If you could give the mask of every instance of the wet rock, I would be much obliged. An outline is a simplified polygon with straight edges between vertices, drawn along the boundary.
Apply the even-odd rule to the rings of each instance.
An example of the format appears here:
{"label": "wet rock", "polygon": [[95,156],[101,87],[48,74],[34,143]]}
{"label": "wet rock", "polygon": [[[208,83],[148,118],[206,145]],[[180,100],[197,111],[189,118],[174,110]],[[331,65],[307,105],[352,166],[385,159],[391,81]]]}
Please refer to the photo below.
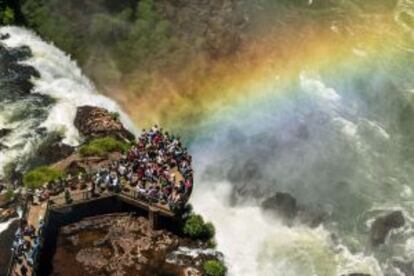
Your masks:
{"label": "wet rock", "polygon": [[330,214],[320,206],[316,205],[300,205],[297,201],[291,194],[287,193],[281,193],[277,192],[274,196],[268,198],[262,202],[261,206],[263,210],[272,212],[283,218],[284,222],[289,225],[293,223],[294,220],[300,223],[308,226],[312,228],[316,228],[317,227],[324,222],[329,218]]}
{"label": "wet rock", "polygon": [[74,151],[74,147],[68,145],[62,142],[63,138],[59,133],[50,133],[46,139],[42,143],[37,150],[33,157],[29,163],[29,167],[32,168],[44,165],[49,165],[57,162],[70,156]]}
{"label": "wet rock", "polygon": [[197,249],[185,247],[179,247],[178,249],[170,253],[167,257],[167,262],[178,265],[183,266],[191,266],[196,263],[199,264],[203,264],[205,261],[215,259],[213,260],[217,260],[224,261],[224,256],[223,254],[212,249]]}
{"label": "wet rock", "polygon": [[414,262],[408,262],[396,260],[393,263],[393,267],[394,267],[401,271],[404,275],[409,276],[413,276],[414,274]]}
{"label": "wet rock", "polygon": [[6,136],[11,133],[12,130],[11,129],[3,128],[1,129],[0,130],[0,138],[2,138]]}
{"label": "wet rock", "polygon": [[9,147],[1,143],[0,144],[0,151],[3,150],[10,148]]}
{"label": "wet rock", "polygon": [[13,240],[15,236],[15,233],[19,224],[19,220],[14,220],[4,232],[0,233],[0,275],[7,275],[7,272],[8,266],[11,256],[12,253],[10,249],[12,246]]}
{"label": "wet rock", "polygon": [[400,228],[405,224],[405,220],[403,215],[401,211],[395,211],[384,216],[382,216],[377,218],[372,225],[370,233],[370,238],[372,246],[377,246],[384,243],[387,236],[389,232],[393,229]]}
{"label": "wet rock", "polygon": [[88,140],[99,137],[112,136],[123,140],[127,140],[131,141],[134,140],[134,135],[125,128],[119,120],[116,114],[113,114],[103,108],[90,106],[83,106],[78,108],[74,123],[76,127],[83,136]]}
{"label": "wet rock", "polygon": [[0,208],[3,208],[11,204],[13,201],[12,199],[8,198],[6,194],[1,194],[0,197]]}
{"label": "wet rock", "polygon": [[10,34],[8,33],[6,33],[2,34],[4,33],[0,34],[0,40],[5,40],[9,38],[10,38]]}
{"label": "wet rock", "polygon": [[[212,249],[202,249],[208,245],[185,240],[172,233],[165,230],[153,231],[149,226],[149,221],[145,218],[116,213],[85,219],[77,223],[68,225],[62,228],[53,265],[55,274],[65,275],[71,273],[101,275],[182,275],[182,271],[190,267],[195,271],[201,271],[203,260],[208,259],[223,258],[221,254]],[[79,264],[75,273],[73,267],[74,263]],[[64,241],[60,238],[70,241]]]}
{"label": "wet rock", "polygon": [[302,223],[307,225],[312,228],[316,228],[317,227],[324,222],[329,218],[330,214],[321,207],[317,206],[316,207],[312,206],[301,206],[299,209],[298,216],[298,220]]}
{"label": "wet rock", "polygon": [[13,208],[10,208],[0,211],[0,223],[5,222],[9,220],[18,216],[18,215],[15,209]]}
{"label": "wet rock", "polygon": [[291,220],[295,218],[298,212],[298,208],[296,199],[291,195],[288,193],[284,193],[278,192],[278,193],[262,202],[261,206],[264,210],[268,210],[276,212],[277,214],[286,220]]}

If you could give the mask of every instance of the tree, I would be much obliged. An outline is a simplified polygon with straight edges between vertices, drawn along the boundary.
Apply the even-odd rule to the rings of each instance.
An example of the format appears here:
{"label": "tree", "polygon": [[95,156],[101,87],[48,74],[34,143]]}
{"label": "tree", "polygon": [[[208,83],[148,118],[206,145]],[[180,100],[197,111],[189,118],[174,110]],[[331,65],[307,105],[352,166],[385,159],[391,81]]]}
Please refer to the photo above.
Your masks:
{"label": "tree", "polygon": [[213,238],[215,234],[215,229],[212,223],[205,223],[203,217],[199,215],[193,214],[191,214],[186,218],[183,229],[183,233],[194,239],[199,239],[208,240]]}
{"label": "tree", "polygon": [[15,21],[15,16],[14,12],[10,7],[6,6],[7,7],[0,7],[0,22],[2,25],[6,25],[13,24]]}

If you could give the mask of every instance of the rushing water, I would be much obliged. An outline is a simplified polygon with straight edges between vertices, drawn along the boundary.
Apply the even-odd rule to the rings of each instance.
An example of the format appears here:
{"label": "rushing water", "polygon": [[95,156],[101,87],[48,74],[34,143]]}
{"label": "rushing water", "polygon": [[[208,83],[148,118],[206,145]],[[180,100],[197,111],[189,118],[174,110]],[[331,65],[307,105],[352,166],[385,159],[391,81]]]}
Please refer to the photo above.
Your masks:
{"label": "rushing water", "polygon": [[[385,74],[375,92],[368,84],[370,79],[366,80],[366,89],[377,94],[375,105],[367,105],[368,99],[356,94],[352,95],[347,88],[332,82],[325,75],[311,76],[303,73],[294,89],[292,96],[251,106],[247,114],[238,110],[230,111],[228,123],[213,127],[212,135],[194,143],[191,148],[195,158],[199,187],[192,199],[196,209],[205,214],[218,226],[219,248],[227,255],[233,275],[340,275],[359,272],[374,275],[401,275],[392,265],[397,260],[412,262],[413,212],[414,205],[412,194],[414,176],[411,162],[402,149],[409,148],[412,141],[406,133],[406,127],[412,127],[413,114],[410,108],[410,124],[401,126],[397,119],[401,106],[410,106],[402,90],[395,86],[391,94],[387,87],[390,80]],[[310,229],[300,224],[288,227],[263,215],[258,206],[259,202],[277,191],[290,192],[305,206],[318,206],[332,214],[324,225],[316,229]],[[375,217],[393,210],[402,210],[407,222],[405,226],[392,234],[386,245],[378,249],[372,249],[369,244],[369,227]]]}
{"label": "rushing water", "polygon": [[[411,147],[412,141],[405,128],[412,128],[412,106],[408,101],[410,82],[392,86],[393,94],[389,94],[390,83],[395,83],[391,70],[372,86],[368,82],[358,81],[359,88],[364,87],[368,95],[353,94],[352,76],[340,82],[325,72],[315,76],[303,71],[289,98],[259,103],[243,110],[229,110],[225,123],[211,126],[208,136],[195,137],[190,147],[196,171],[196,187],[192,200],[195,209],[214,222],[217,228],[218,249],[224,253],[232,275],[339,275],[356,272],[374,275],[399,275],[392,265],[394,257],[408,262],[414,260],[412,220],[410,215],[414,210],[412,195],[414,174],[412,164],[402,152],[405,147]],[[73,61],[54,46],[46,43],[29,31],[14,27],[2,27],[0,33],[9,33],[11,37],[1,42],[5,46],[0,53],[0,128],[7,128],[12,131],[0,139],[0,143],[5,146],[0,153],[0,177],[9,163],[15,163],[22,169],[36,148],[50,133],[58,132],[63,135],[65,143],[76,145],[79,139],[73,120],[77,106],[87,104],[105,107],[112,111],[119,111],[117,105],[109,99],[98,94]],[[291,192],[301,204],[320,206],[332,215],[324,225],[314,229],[298,224],[291,227],[285,226],[278,219],[265,216],[259,208],[259,202],[276,191]],[[386,245],[376,251],[368,246],[369,225],[376,215],[395,209],[403,210],[408,225],[394,233]],[[408,108],[408,123],[401,125],[397,122],[402,106]],[[126,116],[121,117],[129,128],[133,127]],[[368,94],[375,89],[375,98]],[[268,93],[272,93],[274,88],[270,86]]]}
{"label": "rushing water", "polygon": [[4,45],[0,57],[1,76],[0,83],[1,87],[0,94],[0,129],[11,129],[10,133],[0,138],[0,142],[3,146],[0,156],[0,177],[4,175],[4,168],[14,162],[18,168],[25,165],[37,147],[53,133],[58,133],[64,137],[63,142],[70,145],[76,145],[80,142],[78,133],[73,123],[76,112],[76,107],[83,105],[91,105],[104,107],[111,111],[120,113],[124,124],[133,130],[133,125],[129,120],[126,115],[122,113],[115,102],[97,93],[93,85],[87,78],[83,76],[81,71],[71,59],[61,51],[52,45],[47,44],[30,31],[15,27],[1,27],[0,33],[10,35],[10,37],[0,42]]}

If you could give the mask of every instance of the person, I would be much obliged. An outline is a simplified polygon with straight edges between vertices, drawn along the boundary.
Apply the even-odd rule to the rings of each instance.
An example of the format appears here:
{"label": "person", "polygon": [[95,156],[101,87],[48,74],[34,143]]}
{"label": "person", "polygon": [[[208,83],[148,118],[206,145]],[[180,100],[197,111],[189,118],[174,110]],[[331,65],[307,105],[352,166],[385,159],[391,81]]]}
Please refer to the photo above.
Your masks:
{"label": "person", "polygon": [[185,189],[185,194],[187,198],[191,195],[192,189],[192,181],[191,181],[188,179],[186,179],[184,183]]}
{"label": "person", "polygon": [[27,268],[23,263],[20,268],[20,272],[22,276],[26,276],[28,272],[28,269]]}
{"label": "person", "polygon": [[120,191],[120,181],[118,176],[116,175],[113,177],[112,184],[114,192],[119,193]]}
{"label": "person", "polygon": [[91,184],[91,196],[94,197],[96,196],[96,190],[95,192],[96,186],[95,181],[92,181]]}
{"label": "person", "polygon": [[72,201],[72,199],[69,191],[66,187],[65,189],[65,193],[64,191],[65,195],[64,193],[65,197],[65,200],[66,204],[70,204]]}

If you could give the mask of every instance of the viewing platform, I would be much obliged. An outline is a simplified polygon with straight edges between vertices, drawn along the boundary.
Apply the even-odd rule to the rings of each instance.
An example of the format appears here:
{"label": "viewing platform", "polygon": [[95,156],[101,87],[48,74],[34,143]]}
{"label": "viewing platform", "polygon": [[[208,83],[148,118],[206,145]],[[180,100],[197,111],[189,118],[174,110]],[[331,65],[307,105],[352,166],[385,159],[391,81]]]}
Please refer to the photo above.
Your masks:
{"label": "viewing platform", "polygon": [[193,171],[191,165],[191,157],[178,138],[154,126],[151,130],[143,132],[136,142],[128,146],[128,150],[116,156],[107,156],[102,160],[93,156],[102,154],[101,150],[109,148],[126,148],[120,142],[108,137],[94,140],[79,150],[79,154],[75,154],[54,165],[67,175],[46,167],[35,169],[25,175],[25,184],[27,188],[26,201],[20,224],[13,245],[13,253],[7,275],[49,275],[51,271],[53,255],[56,247],[56,241],[60,227],[79,221],[83,218],[112,213],[126,212],[148,217],[150,229],[157,230],[162,228],[174,230],[179,224],[179,217],[175,214],[180,212],[187,202],[191,194],[193,185]]}
{"label": "viewing platform", "polygon": [[[108,191],[95,195],[88,189],[81,191],[70,192],[72,202],[68,203],[64,195],[52,196],[49,200],[36,205],[28,204],[24,210],[22,220],[26,220],[28,225],[33,225],[39,235],[39,248],[36,256],[34,256],[32,265],[27,264],[27,259],[23,263],[28,269],[26,275],[44,275],[38,272],[46,270],[45,265],[39,263],[39,259],[44,259],[45,255],[50,258],[50,252],[43,252],[46,246],[49,250],[55,245],[58,232],[60,227],[78,220],[85,217],[128,210],[146,216],[150,223],[151,228],[155,230],[159,229],[162,225],[161,221],[177,222],[177,217],[169,208],[159,203],[152,203],[142,199],[137,191],[129,190],[122,190],[117,193]],[[15,256],[15,252],[13,252],[7,275],[12,276],[22,275],[21,270],[22,264],[17,262]],[[25,236],[26,241],[30,242],[32,246],[35,246],[35,240]]]}

